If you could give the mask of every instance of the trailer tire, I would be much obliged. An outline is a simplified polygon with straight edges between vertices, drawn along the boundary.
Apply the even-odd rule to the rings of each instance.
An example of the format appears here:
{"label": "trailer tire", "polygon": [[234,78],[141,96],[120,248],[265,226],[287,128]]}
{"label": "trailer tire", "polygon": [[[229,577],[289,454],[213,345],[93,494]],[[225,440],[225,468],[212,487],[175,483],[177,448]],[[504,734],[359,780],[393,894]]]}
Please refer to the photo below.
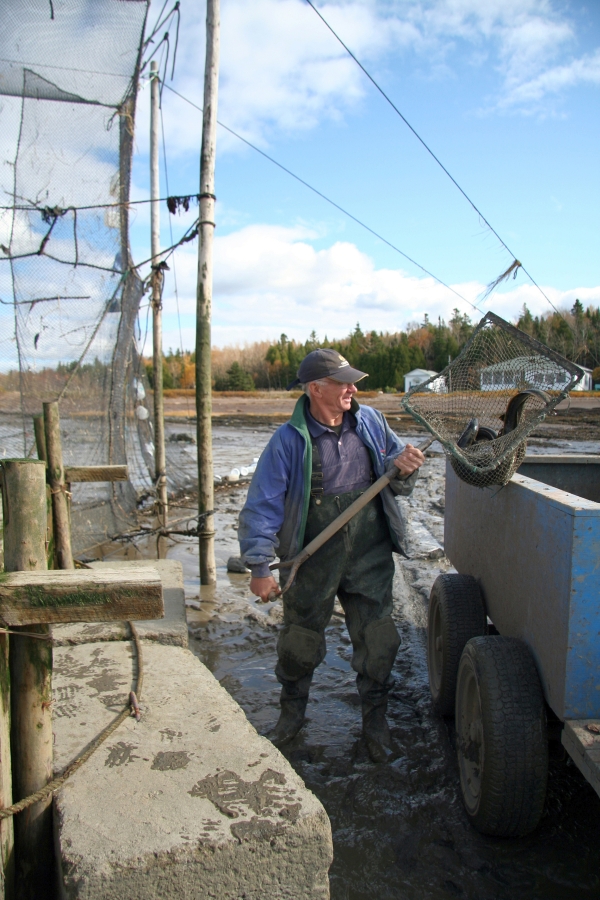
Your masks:
{"label": "trailer tire", "polygon": [[486,634],[486,616],[478,583],[473,576],[454,574],[439,575],[432,588],[429,601],[427,655],[430,689],[435,710],[442,716],[454,716],[456,681],[460,659],[466,643],[473,637]]}
{"label": "trailer tire", "polygon": [[467,814],[473,826],[481,833],[501,837],[515,837],[527,834],[536,828],[543,812],[548,774],[548,748],[545,705],[537,668],[526,643],[513,638],[499,636],[476,637],[468,642],[460,660],[456,696],[456,733],[461,792]]}

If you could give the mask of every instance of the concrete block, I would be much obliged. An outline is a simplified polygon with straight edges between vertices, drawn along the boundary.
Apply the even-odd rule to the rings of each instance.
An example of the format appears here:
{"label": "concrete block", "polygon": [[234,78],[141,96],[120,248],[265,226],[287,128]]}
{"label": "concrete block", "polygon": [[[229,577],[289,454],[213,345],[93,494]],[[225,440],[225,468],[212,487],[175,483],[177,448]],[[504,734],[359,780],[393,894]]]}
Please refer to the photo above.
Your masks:
{"label": "concrete block", "polygon": [[[148,566],[157,570],[162,580],[165,616],[161,619],[135,622],[140,637],[146,639],[182,647],[188,647],[188,632],[185,611],[185,601],[182,564],[175,560],[151,560],[144,560],[108,562],[94,562],[90,564],[92,568],[114,568],[118,566]],[[129,639],[129,632],[125,622],[107,622],[105,623],[84,623],[54,626],[52,630],[54,645],[59,646],[102,641],[120,641]]]}
{"label": "concrete block", "polygon": [[[55,796],[55,818],[65,897],[71,900],[150,900],[154,898],[244,900],[324,900],[329,897],[328,870],[332,860],[331,826],[324,809],[283,757],[268,741],[257,734],[239,707],[202,664],[187,650],[148,641],[143,643],[144,675],[141,722],[129,718]],[[133,681],[131,643],[118,641],[55,648],[53,684],[55,692],[55,766],[59,771],[122,709]]]}

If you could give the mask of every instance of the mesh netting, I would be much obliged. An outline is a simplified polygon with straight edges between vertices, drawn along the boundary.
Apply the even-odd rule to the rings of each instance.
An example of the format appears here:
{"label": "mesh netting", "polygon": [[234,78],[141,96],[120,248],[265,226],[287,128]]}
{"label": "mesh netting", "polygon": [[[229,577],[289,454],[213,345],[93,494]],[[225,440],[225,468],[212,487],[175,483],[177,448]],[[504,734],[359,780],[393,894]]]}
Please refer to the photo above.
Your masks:
{"label": "mesh netting", "polygon": [[0,39],[0,112],[3,162],[0,173],[0,388],[0,457],[35,456],[32,414],[41,413],[43,401],[59,399],[64,463],[74,465],[129,464],[129,483],[73,485],[73,547],[78,552],[132,525],[140,489],[149,484],[148,465],[154,462],[148,413],[140,412],[145,394],[133,336],[143,287],[132,264],[128,241],[128,208],[135,102],[148,0],[13,0],[6,5]]}
{"label": "mesh netting", "polygon": [[459,477],[468,483],[481,487],[508,482],[525,457],[525,439],[581,379],[583,373],[577,366],[492,313],[487,313],[458,357],[438,375],[413,388],[402,401],[403,406],[440,441]]}

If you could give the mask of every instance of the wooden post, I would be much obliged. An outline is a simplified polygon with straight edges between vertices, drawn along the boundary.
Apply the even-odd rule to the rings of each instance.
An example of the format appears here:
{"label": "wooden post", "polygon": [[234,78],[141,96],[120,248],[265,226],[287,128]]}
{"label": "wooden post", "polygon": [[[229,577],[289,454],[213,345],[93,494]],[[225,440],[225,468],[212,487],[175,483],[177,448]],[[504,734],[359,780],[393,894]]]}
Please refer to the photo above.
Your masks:
{"label": "wooden post", "polygon": [[36,448],[39,460],[47,462],[46,442],[45,435],[43,414],[35,414],[33,418],[34,431],[36,444]]}
{"label": "wooden post", "polygon": [[48,473],[48,479],[52,494],[53,520],[53,528],[56,557],[59,569],[70,569],[74,568],[71,545],[69,506],[63,466],[58,405],[57,400],[43,403]]}
{"label": "wooden post", "polygon": [[[49,483],[46,487],[47,515],[47,536],[46,541],[47,551],[46,555],[48,568],[55,568],[55,562],[54,555],[53,522],[52,493]],[[35,414],[33,417],[34,430],[38,459],[47,463],[47,456],[43,414]]]}
{"label": "wooden post", "polygon": [[[0,806],[5,807],[10,806],[13,802],[10,742],[10,679],[9,656],[9,635],[1,633],[0,638]],[[0,820],[0,850],[4,891],[3,895],[7,900],[14,897],[14,831],[12,818]],[[4,539],[6,543],[8,508],[4,485],[4,469],[0,468],[0,486],[2,493]]]}
{"label": "wooden post", "polygon": [[[19,800],[44,786],[52,777],[52,738],[51,701],[52,648],[48,625],[30,625],[26,630],[38,632],[42,640],[14,634],[10,640],[11,735],[13,766],[13,800]],[[46,465],[41,460],[2,460],[5,558],[5,571],[46,570]],[[15,843],[15,888],[17,900],[51,900],[54,888],[54,864],[51,797],[34,805],[14,819]]]}
{"label": "wooden post", "polygon": [[[168,506],[164,420],[163,375],[162,321],[162,289],[164,277],[160,262],[160,211],[159,148],[160,86],[157,61],[152,60],[150,66],[151,104],[150,129],[151,206],[152,306],[153,334],[153,376],[155,468],[155,477],[157,493],[159,526],[163,528],[167,527]],[[163,558],[166,554],[166,538],[159,536],[157,540],[157,558]]]}
{"label": "wooden post", "polygon": [[216,584],[216,567],[214,547],[214,487],[211,420],[212,412],[211,329],[213,274],[213,252],[215,200],[215,169],[220,29],[220,0],[207,0],[205,76],[204,74],[204,100],[200,179],[199,250],[197,286],[196,357],[196,390],[198,469],[198,501],[200,532],[199,543],[201,584]]}

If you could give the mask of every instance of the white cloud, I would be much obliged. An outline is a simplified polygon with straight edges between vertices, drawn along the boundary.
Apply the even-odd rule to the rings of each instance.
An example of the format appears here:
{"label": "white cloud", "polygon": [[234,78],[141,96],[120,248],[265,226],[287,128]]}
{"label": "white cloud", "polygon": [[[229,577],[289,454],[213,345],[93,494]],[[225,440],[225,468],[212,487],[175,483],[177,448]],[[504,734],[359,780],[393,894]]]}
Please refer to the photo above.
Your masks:
{"label": "white cloud", "polygon": [[[439,316],[447,320],[456,306],[476,321],[489,308],[511,321],[526,302],[534,314],[544,313],[551,308],[537,289],[525,282],[504,293],[497,292],[485,303],[480,315],[433,279],[410,276],[401,269],[376,268],[372,260],[352,243],[339,241],[324,249],[316,249],[311,242],[317,235],[304,227],[286,228],[263,225],[253,225],[215,240],[215,275],[213,309],[213,344],[220,345],[273,338],[284,332],[290,336],[305,339],[313,328],[320,337],[345,336],[358,320],[364,330],[397,331],[410,321],[421,320],[426,312],[433,321]],[[190,350],[195,342],[192,320],[195,308],[196,255],[192,249],[177,253],[177,269],[185,347]],[[600,287],[560,291],[545,287],[546,292],[556,306],[572,306],[576,296],[585,304],[600,304]],[[167,286],[165,301],[165,347],[179,347],[179,331],[175,324],[175,305]],[[484,285],[472,282],[452,286],[472,303],[484,289]]]}
{"label": "white cloud", "polygon": [[[400,60],[416,60],[422,71],[450,74],[459,59],[467,58],[474,67],[497,72],[497,83],[488,105],[495,109],[529,111],[538,109],[542,100],[583,82],[597,83],[598,56],[568,56],[577,49],[576,27],[565,4],[548,0],[404,0],[391,4],[383,0],[329,0],[318,7],[346,43],[385,85],[387,71],[397,69]],[[274,131],[291,133],[316,127],[321,121],[338,119],[372,93],[367,79],[304,0],[224,0],[222,10],[219,118],[251,140],[266,145]],[[205,7],[196,0],[184,0],[174,88],[201,106],[203,97]],[[167,90],[164,111],[171,155],[199,151],[201,130],[200,115]],[[139,107],[138,141],[141,149],[147,148],[147,103],[143,99]],[[221,133],[219,140],[220,151],[240,147],[236,140]]]}
{"label": "white cloud", "polygon": [[534,77],[515,86],[504,101],[504,105],[518,105],[531,106],[537,104],[545,97],[551,94],[556,94],[568,88],[581,84],[600,85],[600,49],[593,54],[575,60],[565,65],[554,66]]}

